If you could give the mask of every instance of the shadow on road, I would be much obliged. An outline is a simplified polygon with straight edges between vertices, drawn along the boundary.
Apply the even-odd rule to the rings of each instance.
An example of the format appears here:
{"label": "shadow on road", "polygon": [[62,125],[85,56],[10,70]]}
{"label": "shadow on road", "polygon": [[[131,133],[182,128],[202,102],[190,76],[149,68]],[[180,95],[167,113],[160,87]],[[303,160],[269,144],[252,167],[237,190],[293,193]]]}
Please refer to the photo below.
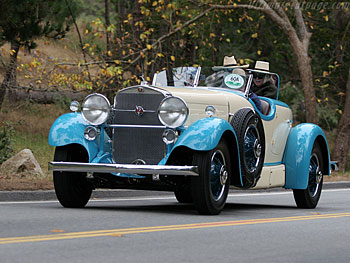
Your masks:
{"label": "shadow on road", "polygon": [[[166,214],[170,214],[193,215],[198,214],[193,204],[181,204],[174,202],[169,203],[165,204],[158,204],[154,205],[150,204],[134,205],[130,204],[116,205],[110,203],[107,205],[102,203],[92,202],[91,201],[85,209],[109,211],[137,212],[158,213]],[[297,209],[296,206],[269,205],[263,204],[257,204],[235,203],[227,203],[224,208],[223,213],[236,213],[247,212],[253,210],[277,210],[275,209],[289,210],[291,211]]]}

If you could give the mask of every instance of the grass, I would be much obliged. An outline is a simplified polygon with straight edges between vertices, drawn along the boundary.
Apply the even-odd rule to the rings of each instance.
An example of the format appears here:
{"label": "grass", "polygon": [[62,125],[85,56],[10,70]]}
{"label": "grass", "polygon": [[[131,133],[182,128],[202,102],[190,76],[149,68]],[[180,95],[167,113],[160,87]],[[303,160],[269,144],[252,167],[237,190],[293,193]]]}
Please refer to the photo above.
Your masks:
{"label": "grass", "polygon": [[331,176],[325,176],[324,179],[325,182],[329,182],[344,181],[350,181],[350,172],[332,172]]}
{"label": "grass", "polygon": [[40,178],[24,174],[7,176],[5,171],[0,172],[0,190],[23,190],[46,189],[52,189],[52,173],[48,171],[48,162],[53,159],[54,147],[49,146],[48,141],[48,135],[50,127],[56,118],[67,111],[58,105],[44,105],[34,104],[27,102],[20,104],[14,105],[7,102],[3,106],[0,112],[0,126],[3,121],[11,122],[14,128],[15,132],[13,140],[13,147],[15,154],[24,149],[30,149],[34,155],[41,167],[45,176],[44,178]]}

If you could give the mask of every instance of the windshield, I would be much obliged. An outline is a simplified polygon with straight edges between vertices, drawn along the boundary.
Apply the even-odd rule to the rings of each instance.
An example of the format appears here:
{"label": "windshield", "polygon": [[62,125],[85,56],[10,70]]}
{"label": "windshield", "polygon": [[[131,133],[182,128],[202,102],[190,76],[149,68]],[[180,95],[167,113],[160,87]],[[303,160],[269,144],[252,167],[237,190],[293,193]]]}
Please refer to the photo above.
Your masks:
{"label": "windshield", "polygon": [[177,67],[175,68],[171,68],[154,74],[154,76],[152,84],[159,87],[170,86],[180,87],[189,86],[197,86],[198,84],[199,77],[200,73],[200,67]]}
{"label": "windshield", "polygon": [[[152,85],[159,87],[165,87],[169,86],[180,87],[198,87],[196,86],[207,87],[224,88],[240,92],[247,93],[247,94],[252,92],[257,95],[274,99],[278,99],[279,79],[277,74],[269,72],[264,72],[256,70],[239,68],[235,67],[234,68],[214,67],[178,67],[172,68],[154,74]],[[247,81],[251,75],[251,82]]]}

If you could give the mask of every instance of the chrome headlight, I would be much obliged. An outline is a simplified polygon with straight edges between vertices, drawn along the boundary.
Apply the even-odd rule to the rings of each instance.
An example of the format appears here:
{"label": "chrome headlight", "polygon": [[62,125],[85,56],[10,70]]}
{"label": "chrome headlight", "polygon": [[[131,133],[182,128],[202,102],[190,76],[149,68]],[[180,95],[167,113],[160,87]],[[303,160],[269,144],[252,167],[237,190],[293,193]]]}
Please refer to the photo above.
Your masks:
{"label": "chrome headlight", "polygon": [[187,106],[185,102],[180,98],[171,96],[164,99],[161,103],[158,109],[158,117],[161,123],[166,126],[170,128],[175,128],[180,126],[184,124],[187,119],[189,111]]}
{"label": "chrome headlight", "polygon": [[110,111],[110,103],[106,97],[101,94],[94,93],[96,94],[91,94],[85,98],[85,99],[82,104],[82,115],[85,120],[89,123],[93,125],[99,125],[105,122],[108,118]]}

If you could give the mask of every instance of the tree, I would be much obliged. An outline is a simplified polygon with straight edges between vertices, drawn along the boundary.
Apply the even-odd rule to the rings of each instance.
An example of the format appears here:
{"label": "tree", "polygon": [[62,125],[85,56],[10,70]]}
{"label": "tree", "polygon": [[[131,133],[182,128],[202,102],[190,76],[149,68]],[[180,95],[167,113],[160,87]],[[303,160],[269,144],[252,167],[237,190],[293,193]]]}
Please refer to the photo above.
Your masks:
{"label": "tree", "polygon": [[346,98],[344,108],[344,112],[341,116],[337,130],[337,136],[332,154],[332,157],[339,162],[339,168],[341,171],[345,171],[349,149],[350,139],[349,131],[350,129],[350,71],[349,69],[348,75],[348,79],[346,85]]}
{"label": "tree", "polygon": [[[64,37],[65,33],[69,30],[70,14],[64,0],[18,0],[14,1],[10,0],[0,0],[0,7],[6,7],[6,11],[3,11],[0,17],[0,38],[5,42],[9,42],[11,48],[9,65],[7,67],[5,77],[0,87],[0,108],[2,104],[7,90],[16,87],[16,78],[17,58],[20,47],[24,46],[26,48],[30,50],[36,47],[35,40],[40,37],[46,37],[58,39]],[[75,2],[72,1],[71,6],[75,11],[77,6]]]}
{"label": "tree", "polygon": [[[341,95],[341,104],[338,106],[342,108],[338,110],[340,114],[337,130],[337,136],[332,153],[332,159],[339,161],[339,168],[341,171],[345,171],[348,157],[350,140],[350,83],[350,49],[349,45],[350,41],[350,12],[343,9],[333,10],[332,18],[335,22],[333,28],[333,32],[341,32],[341,34],[335,34],[334,36],[335,42],[333,54],[333,59],[336,66],[337,66],[335,70],[336,84],[340,90],[337,94]],[[332,73],[330,77],[332,77]]]}

